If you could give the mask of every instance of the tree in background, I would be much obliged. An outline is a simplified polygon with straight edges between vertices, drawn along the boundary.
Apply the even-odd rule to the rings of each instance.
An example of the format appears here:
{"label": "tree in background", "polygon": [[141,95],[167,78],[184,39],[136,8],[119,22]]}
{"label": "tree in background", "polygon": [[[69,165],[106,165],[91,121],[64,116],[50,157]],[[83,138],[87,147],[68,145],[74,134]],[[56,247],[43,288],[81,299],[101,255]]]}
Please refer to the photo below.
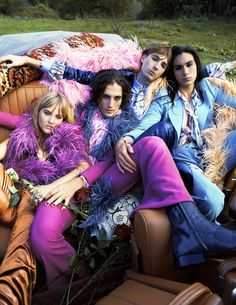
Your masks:
{"label": "tree in background", "polygon": [[142,18],[164,17],[171,18],[176,18],[184,16],[189,17],[193,17],[206,16],[210,17],[215,16],[223,17],[221,16],[236,16],[236,6],[234,0],[157,0],[140,0],[142,4],[143,8],[140,14],[141,19]]}
{"label": "tree in background", "polygon": [[53,0],[47,0],[49,6],[58,11],[61,17],[70,16],[74,19],[76,17],[84,18],[86,16],[90,16],[94,15],[97,16],[116,17],[125,16],[129,10],[134,0],[108,0],[110,1],[104,0],[63,0],[58,3]]}
{"label": "tree in background", "polygon": [[0,3],[0,13],[2,13],[4,15],[14,16],[19,15],[20,11],[21,8],[28,5],[28,1],[26,0],[1,0]]}
{"label": "tree in background", "polygon": [[[83,18],[90,16],[107,17],[131,17],[136,19],[139,18],[176,18],[184,16],[189,17],[197,17],[201,16],[212,17],[236,17],[236,7],[235,0],[108,0],[62,0],[58,1],[52,0],[0,0],[0,14],[15,16],[14,15],[21,15],[22,8],[35,7],[35,13],[37,13],[37,7],[42,8],[39,10],[43,11],[43,7],[48,12],[50,11],[45,8],[49,7],[55,11],[61,18],[68,18],[75,19],[76,17]],[[53,16],[53,12],[50,12],[49,16]]]}

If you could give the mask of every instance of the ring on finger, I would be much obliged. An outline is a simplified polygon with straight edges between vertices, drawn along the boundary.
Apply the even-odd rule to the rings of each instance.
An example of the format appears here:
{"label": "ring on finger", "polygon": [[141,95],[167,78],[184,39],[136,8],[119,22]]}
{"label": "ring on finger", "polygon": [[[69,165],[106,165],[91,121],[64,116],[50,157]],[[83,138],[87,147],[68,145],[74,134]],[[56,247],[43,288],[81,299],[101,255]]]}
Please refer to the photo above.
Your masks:
{"label": "ring on finger", "polygon": [[31,197],[32,201],[36,201],[37,199],[34,193]]}
{"label": "ring on finger", "polygon": [[35,198],[38,199],[42,198],[42,195],[38,192],[35,193]]}

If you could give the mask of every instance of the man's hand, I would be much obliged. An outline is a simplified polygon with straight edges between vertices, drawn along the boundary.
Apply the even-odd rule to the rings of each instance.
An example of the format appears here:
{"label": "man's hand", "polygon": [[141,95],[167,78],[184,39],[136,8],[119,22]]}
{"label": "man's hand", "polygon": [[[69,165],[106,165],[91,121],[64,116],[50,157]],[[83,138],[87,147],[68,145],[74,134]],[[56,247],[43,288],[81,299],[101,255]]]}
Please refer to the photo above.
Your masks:
{"label": "man's hand", "polygon": [[137,170],[137,167],[135,163],[130,156],[130,154],[133,154],[134,152],[132,145],[134,141],[132,137],[126,136],[128,137],[121,138],[116,144],[115,148],[116,160],[117,166],[122,173],[123,173],[126,171],[133,173]]}

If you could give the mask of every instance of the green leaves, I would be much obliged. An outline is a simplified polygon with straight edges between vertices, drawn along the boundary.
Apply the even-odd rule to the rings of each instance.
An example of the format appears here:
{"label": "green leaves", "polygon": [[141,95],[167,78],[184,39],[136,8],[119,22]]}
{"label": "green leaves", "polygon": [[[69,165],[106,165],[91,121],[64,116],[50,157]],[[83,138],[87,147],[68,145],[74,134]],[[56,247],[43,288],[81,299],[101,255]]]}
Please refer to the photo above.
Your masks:
{"label": "green leaves", "polygon": [[10,199],[9,206],[11,208],[15,207],[20,201],[21,199],[21,197],[17,191],[16,193],[12,195]]}
{"label": "green leaves", "polygon": [[18,191],[18,189],[14,186],[13,186],[9,188],[10,193],[12,194],[16,194]]}
{"label": "green leaves", "polygon": [[17,173],[13,168],[10,168],[6,171],[9,177],[12,181],[15,184],[9,188],[10,193],[12,194],[10,198],[9,207],[12,208],[19,204],[21,198],[20,191],[21,193],[22,189],[27,188],[30,192],[34,187],[35,185],[26,179],[20,179],[19,175]]}
{"label": "green leaves", "polygon": [[92,257],[89,264],[90,268],[94,269],[96,264],[95,263],[95,259],[93,258]]}
{"label": "green leaves", "polygon": [[88,257],[91,253],[88,247],[85,247],[84,250],[84,255]]}

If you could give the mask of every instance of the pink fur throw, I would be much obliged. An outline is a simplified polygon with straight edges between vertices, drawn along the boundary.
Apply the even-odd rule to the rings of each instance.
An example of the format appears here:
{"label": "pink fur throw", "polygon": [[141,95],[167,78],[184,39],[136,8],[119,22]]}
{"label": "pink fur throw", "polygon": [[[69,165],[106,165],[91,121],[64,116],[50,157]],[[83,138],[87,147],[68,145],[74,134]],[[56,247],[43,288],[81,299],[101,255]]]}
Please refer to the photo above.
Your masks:
{"label": "pink fur throw", "polygon": [[[77,48],[70,48],[66,43],[58,43],[56,47],[57,52],[51,61],[60,60],[65,60],[69,66],[88,71],[97,72],[102,69],[113,68],[118,69],[127,68],[131,68],[135,70],[139,69],[141,54],[141,50],[137,42],[129,40],[121,43],[107,43],[102,47],[91,48],[86,46],[82,46]],[[87,101],[89,99],[90,87],[85,85],[83,85],[71,80],[60,80],[52,83],[44,79],[43,83],[49,86],[50,90],[62,93],[66,96],[73,105]]]}

